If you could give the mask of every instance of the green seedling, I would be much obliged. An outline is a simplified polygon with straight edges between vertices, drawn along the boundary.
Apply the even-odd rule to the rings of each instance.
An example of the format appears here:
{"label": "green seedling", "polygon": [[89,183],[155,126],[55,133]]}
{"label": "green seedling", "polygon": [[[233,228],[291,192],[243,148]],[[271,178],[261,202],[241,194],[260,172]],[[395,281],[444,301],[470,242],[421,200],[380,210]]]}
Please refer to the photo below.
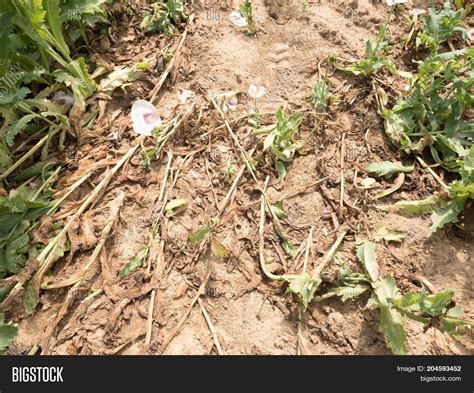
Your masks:
{"label": "green seedling", "polygon": [[263,152],[269,151],[279,175],[279,179],[283,180],[286,174],[286,168],[285,163],[291,162],[296,151],[301,145],[293,142],[293,137],[299,126],[302,120],[302,115],[298,113],[289,118],[285,114],[282,107],[276,113],[277,123],[270,126],[264,127],[254,131],[255,134],[260,135],[267,135],[264,141]]}
{"label": "green seedling", "polygon": [[451,1],[446,1],[442,10],[438,11],[434,8],[430,8],[428,11],[423,28],[419,33],[416,40],[417,47],[424,47],[428,48],[433,52],[437,52],[442,44],[453,38],[456,33],[460,35],[461,38],[465,40],[468,38],[467,31],[462,26],[462,22],[467,14],[465,9],[458,6],[456,10],[451,9]]}
{"label": "green seedling", "polygon": [[168,0],[165,2],[156,2],[151,5],[153,9],[152,13],[145,16],[140,25],[141,29],[149,33],[162,32],[171,37],[175,32],[177,27],[181,23],[186,21],[188,17],[184,12],[184,6],[183,2],[174,0]]}
{"label": "green seedling", "polygon": [[253,16],[253,10],[252,3],[250,0],[246,0],[245,2],[240,4],[239,7],[239,11],[243,18],[244,17],[247,23],[248,32],[246,33],[249,35],[254,35],[258,32],[257,31],[256,25]]}
{"label": "green seedling", "polygon": [[341,69],[356,76],[368,77],[374,75],[384,67],[388,69],[395,74],[397,73],[397,69],[390,59],[386,57],[390,47],[389,43],[386,37],[386,32],[389,20],[391,15],[389,15],[385,24],[380,29],[374,41],[369,40],[366,42],[365,57],[357,62],[355,62],[348,67],[342,68]]}
{"label": "green seedling", "polygon": [[188,236],[188,239],[195,247],[205,241],[210,240],[211,250],[212,254],[218,258],[227,259],[230,257],[230,252],[226,248],[217,238],[215,234],[213,234],[213,229],[214,223],[212,219],[209,223],[201,227],[196,231],[192,233]]}
{"label": "green seedling", "polygon": [[312,95],[307,99],[308,103],[315,107],[317,111],[321,112],[327,110],[330,103],[334,101],[334,97],[331,94],[331,84],[328,78],[324,78],[317,82],[313,86]]}

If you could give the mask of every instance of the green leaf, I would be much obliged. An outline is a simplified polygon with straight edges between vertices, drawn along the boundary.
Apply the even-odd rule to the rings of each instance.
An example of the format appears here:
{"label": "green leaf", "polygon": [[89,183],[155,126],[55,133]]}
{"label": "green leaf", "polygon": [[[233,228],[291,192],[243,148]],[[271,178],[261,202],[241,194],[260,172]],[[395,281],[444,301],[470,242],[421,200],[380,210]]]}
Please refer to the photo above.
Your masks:
{"label": "green leaf", "polygon": [[210,228],[209,224],[207,224],[188,236],[188,239],[194,246],[200,243],[210,232]]}
{"label": "green leaf", "polygon": [[447,223],[454,223],[458,222],[458,218],[459,214],[463,211],[466,201],[467,200],[452,200],[444,207],[436,211],[431,215],[432,225],[430,228],[430,235],[434,233],[439,229],[443,228]]}
{"label": "green leaf", "polygon": [[389,228],[385,226],[380,226],[375,235],[375,240],[379,241],[384,240],[388,242],[402,242],[405,237],[406,236],[402,233],[396,230]]}
{"label": "green leaf", "polygon": [[398,162],[394,162],[384,161],[382,162],[378,162],[369,164],[366,168],[366,171],[379,177],[383,177],[390,178],[394,176],[395,174],[403,172],[406,173],[412,172],[415,166],[404,166]]}
{"label": "green leaf", "polygon": [[4,315],[0,313],[0,354],[4,354],[8,346],[18,334],[18,328],[10,323],[5,323],[4,320]]}
{"label": "green leaf", "polygon": [[378,301],[381,306],[387,306],[395,303],[401,296],[397,286],[396,282],[393,277],[389,276],[384,278],[383,280],[378,280],[375,285],[374,288]]}
{"label": "green leaf", "polygon": [[379,267],[376,260],[376,252],[375,254],[376,244],[366,241],[362,242],[357,242],[357,257],[364,267],[371,281],[371,282],[375,283],[379,276]]}
{"label": "green leaf", "polygon": [[305,273],[289,280],[289,286],[286,293],[291,293],[296,294],[299,298],[302,307],[304,311],[313,299],[316,291],[321,283],[321,280],[313,277],[310,273]]}
{"label": "green leaf", "polygon": [[404,325],[402,317],[396,309],[392,307],[381,307],[380,312],[381,318],[379,327],[379,331],[384,335],[387,345],[395,355],[406,355],[408,352],[406,344],[406,335],[404,329]]}
{"label": "green leaf", "polygon": [[176,213],[175,210],[180,208],[185,205],[186,205],[187,202],[186,199],[174,199],[167,204],[165,208],[166,212],[166,215],[169,217],[173,216]]}
{"label": "green leaf", "polygon": [[43,0],[44,8],[46,12],[46,18],[50,29],[55,40],[55,44],[57,48],[63,55],[68,56],[70,53],[69,49],[64,39],[62,31],[62,26],[60,18],[60,9],[59,0]]}
{"label": "green leaf", "polygon": [[417,312],[421,312],[421,304],[423,300],[423,293],[414,293],[410,292],[401,297],[397,298],[395,303],[397,308],[407,313]]}
{"label": "green leaf", "polygon": [[146,259],[148,255],[149,251],[149,249],[148,245],[146,245],[141,247],[136,256],[131,259],[127,264],[120,272],[120,278],[122,279],[126,277],[130,274],[137,270],[141,267],[146,263]]}
{"label": "green leaf", "polygon": [[441,329],[451,334],[463,333],[465,330],[470,329],[474,326],[474,323],[471,321],[465,320],[461,318],[464,312],[464,308],[459,306],[453,308],[448,311],[446,315],[442,320],[442,324]]}
{"label": "green leaf", "polygon": [[25,311],[28,315],[32,315],[34,312],[39,302],[39,299],[31,283],[29,283],[26,289],[26,292],[22,300],[23,305],[25,309]]}
{"label": "green leaf", "polygon": [[40,117],[39,115],[35,114],[27,114],[18,120],[14,121],[10,126],[7,131],[6,136],[6,141],[9,146],[13,146],[15,136],[22,132],[33,119]]}
{"label": "green leaf", "polygon": [[150,67],[152,63],[151,60],[145,59],[145,61],[136,64],[130,67],[125,67],[121,66],[114,68],[116,69],[106,77],[101,80],[97,90],[107,94],[111,94],[116,88],[121,87],[134,81],[138,79],[140,75]]}
{"label": "green leaf", "polygon": [[285,177],[287,172],[285,164],[281,161],[279,160],[275,160],[275,166],[277,170],[279,179],[279,181],[283,181]]}
{"label": "green leaf", "polygon": [[218,241],[215,237],[211,235],[210,237],[211,245],[211,250],[214,256],[215,256],[219,258],[227,259],[231,256],[230,255],[229,251],[223,246],[221,242]]}
{"label": "green leaf", "polygon": [[6,248],[5,256],[6,262],[5,268],[12,273],[17,273],[17,251],[27,245],[30,237],[26,234],[24,234],[14,240],[9,242]]}
{"label": "green leaf", "polygon": [[274,215],[280,219],[284,219],[288,217],[288,215],[283,209],[282,203],[279,203],[271,206],[272,212]]}
{"label": "green leaf", "polygon": [[333,288],[328,291],[327,294],[322,296],[323,298],[335,296],[339,296],[343,302],[345,302],[350,299],[354,299],[358,297],[369,290],[370,290],[370,287],[366,285],[358,285],[354,286],[350,286]]}
{"label": "green leaf", "polygon": [[433,195],[423,200],[415,201],[402,201],[398,202],[394,205],[398,210],[400,214],[410,217],[433,211],[440,202],[440,199],[436,196]]}
{"label": "green leaf", "polygon": [[421,311],[428,314],[433,317],[439,316],[444,313],[447,308],[452,302],[455,294],[453,290],[445,290],[445,291],[435,294],[430,295],[423,298],[421,305]]}

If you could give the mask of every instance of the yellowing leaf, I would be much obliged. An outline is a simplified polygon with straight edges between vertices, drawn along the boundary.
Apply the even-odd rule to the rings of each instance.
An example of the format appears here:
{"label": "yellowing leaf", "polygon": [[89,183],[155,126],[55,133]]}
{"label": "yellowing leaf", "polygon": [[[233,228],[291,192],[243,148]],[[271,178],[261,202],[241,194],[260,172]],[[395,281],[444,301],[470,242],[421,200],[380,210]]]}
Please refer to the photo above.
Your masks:
{"label": "yellowing leaf", "polygon": [[379,241],[384,240],[390,242],[402,242],[405,237],[404,234],[396,230],[389,228],[385,226],[381,226],[377,231],[375,235],[375,240]]}

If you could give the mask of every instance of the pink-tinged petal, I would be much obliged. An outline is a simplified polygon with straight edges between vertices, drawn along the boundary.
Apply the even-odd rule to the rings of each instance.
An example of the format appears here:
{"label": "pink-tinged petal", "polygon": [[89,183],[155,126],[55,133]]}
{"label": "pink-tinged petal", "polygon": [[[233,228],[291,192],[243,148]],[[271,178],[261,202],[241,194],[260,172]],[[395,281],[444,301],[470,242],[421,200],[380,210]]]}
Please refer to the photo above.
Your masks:
{"label": "pink-tinged petal", "polygon": [[133,128],[135,132],[141,135],[151,136],[154,129],[161,125],[161,119],[155,106],[149,102],[144,100],[137,100],[133,105],[131,111],[131,117]]}
{"label": "pink-tinged petal", "polygon": [[258,89],[256,85],[252,84],[250,84],[248,90],[248,94],[250,97],[255,99],[257,94]]}
{"label": "pink-tinged petal", "polygon": [[261,86],[258,89],[257,93],[256,98],[260,98],[264,96],[266,94],[266,90],[265,87]]}
{"label": "pink-tinged petal", "polygon": [[237,107],[238,103],[238,99],[236,95],[233,95],[229,100],[227,106],[230,108],[228,109],[235,110]]}
{"label": "pink-tinged petal", "polygon": [[256,85],[252,84],[251,84],[248,89],[248,94],[251,98],[256,99],[263,97],[266,93],[266,91],[265,87],[261,86],[257,87]]}
{"label": "pink-tinged petal", "polygon": [[470,29],[469,31],[468,29],[468,36],[469,40],[474,41],[474,29]]}
{"label": "pink-tinged petal", "polygon": [[230,13],[229,18],[230,22],[234,24],[235,26],[240,27],[244,27],[248,25],[247,21],[246,20],[241,14],[241,13],[237,10]]}

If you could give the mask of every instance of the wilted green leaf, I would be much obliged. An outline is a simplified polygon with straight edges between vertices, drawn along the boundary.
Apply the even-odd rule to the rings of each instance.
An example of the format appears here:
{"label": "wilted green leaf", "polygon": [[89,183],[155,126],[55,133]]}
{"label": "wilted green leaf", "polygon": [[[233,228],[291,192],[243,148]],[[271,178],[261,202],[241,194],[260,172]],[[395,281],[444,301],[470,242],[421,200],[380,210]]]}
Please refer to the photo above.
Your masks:
{"label": "wilted green leaf", "polygon": [[174,199],[167,204],[165,208],[167,216],[169,217],[173,216],[176,212],[175,210],[179,209],[187,203],[186,199]]}
{"label": "wilted green leaf", "polygon": [[120,272],[120,278],[122,279],[126,277],[144,265],[149,252],[149,248],[148,245],[146,245],[141,247],[137,254],[132,258]]}
{"label": "wilted green leaf", "polygon": [[442,228],[448,223],[454,223],[458,222],[458,218],[459,214],[463,211],[465,204],[466,200],[452,200],[444,207],[437,210],[431,215],[431,219],[433,223],[430,229],[430,234],[432,234],[438,230]]}
{"label": "wilted green leaf", "polygon": [[10,323],[5,323],[4,321],[4,317],[3,313],[0,313],[0,354],[4,354],[8,346],[18,334],[18,328]]}
{"label": "wilted green leaf", "polygon": [[210,232],[210,227],[209,225],[205,225],[193,233],[188,236],[188,240],[194,245],[196,245],[200,243]]}
{"label": "wilted green leaf", "polygon": [[321,280],[313,277],[310,273],[305,273],[300,275],[293,279],[289,280],[289,286],[286,293],[292,293],[298,295],[300,301],[304,311],[312,300],[317,289],[321,283]]}
{"label": "wilted green leaf", "polygon": [[366,167],[366,171],[379,177],[383,177],[390,178],[394,176],[395,174],[403,172],[406,173],[412,172],[415,166],[404,166],[398,162],[394,162],[384,161],[382,162],[378,162],[370,164]]}
{"label": "wilted green leaf", "polygon": [[379,331],[384,335],[387,345],[395,355],[406,355],[408,352],[406,344],[406,335],[404,329],[404,325],[402,317],[396,309],[392,307],[380,307],[381,319],[379,327]]}
{"label": "wilted green leaf", "polygon": [[101,80],[98,89],[100,91],[107,94],[111,94],[115,89],[119,87],[123,87],[128,84],[134,81],[145,71],[151,66],[151,60],[146,60],[129,67],[124,67],[120,66],[115,68],[109,75]]}
{"label": "wilted green leaf", "polygon": [[32,315],[34,312],[39,302],[39,299],[31,283],[29,283],[26,288],[26,292],[22,300],[23,305],[25,309],[25,311],[28,315]]}
{"label": "wilted green leaf", "polygon": [[384,240],[390,242],[402,242],[405,237],[406,236],[402,233],[394,229],[389,228],[385,226],[381,226],[377,231],[375,235],[375,240],[379,241]]}
{"label": "wilted green leaf", "polygon": [[362,294],[370,290],[370,287],[366,285],[357,285],[355,286],[350,286],[333,288],[328,291],[326,295],[323,295],[324,298],[328,297],[337,296],[341,297],[341,300],[344,302],[350,299],[353,299],[358,297]]}
{"label": "wilted green leaf", "polygon": [[376,245],[373,243],[366,241],[357,243],[357,256],[360,261],[364,267],[369,277],[372,282],[376,282],[378,278],[379,274],[379,267],[376,260],[376,255],[375,251]]}
{"label": "wilted green leaf", "polygon": [[395,203],[395,207],[399,210],[400,214],[407,216],[414,216],[433,211],[440,202],[439,198],[436,196],[431,196],[423,200],[415,201],[402,201]]}
{"label": "wilted green leaf", "polygon": [[213,254],[214,255],[219,258],[227,259],[231,256],[229,252],[222,243],[218,241],[215,237],[215,236],[210,235],[211,245],[211,250]]}

